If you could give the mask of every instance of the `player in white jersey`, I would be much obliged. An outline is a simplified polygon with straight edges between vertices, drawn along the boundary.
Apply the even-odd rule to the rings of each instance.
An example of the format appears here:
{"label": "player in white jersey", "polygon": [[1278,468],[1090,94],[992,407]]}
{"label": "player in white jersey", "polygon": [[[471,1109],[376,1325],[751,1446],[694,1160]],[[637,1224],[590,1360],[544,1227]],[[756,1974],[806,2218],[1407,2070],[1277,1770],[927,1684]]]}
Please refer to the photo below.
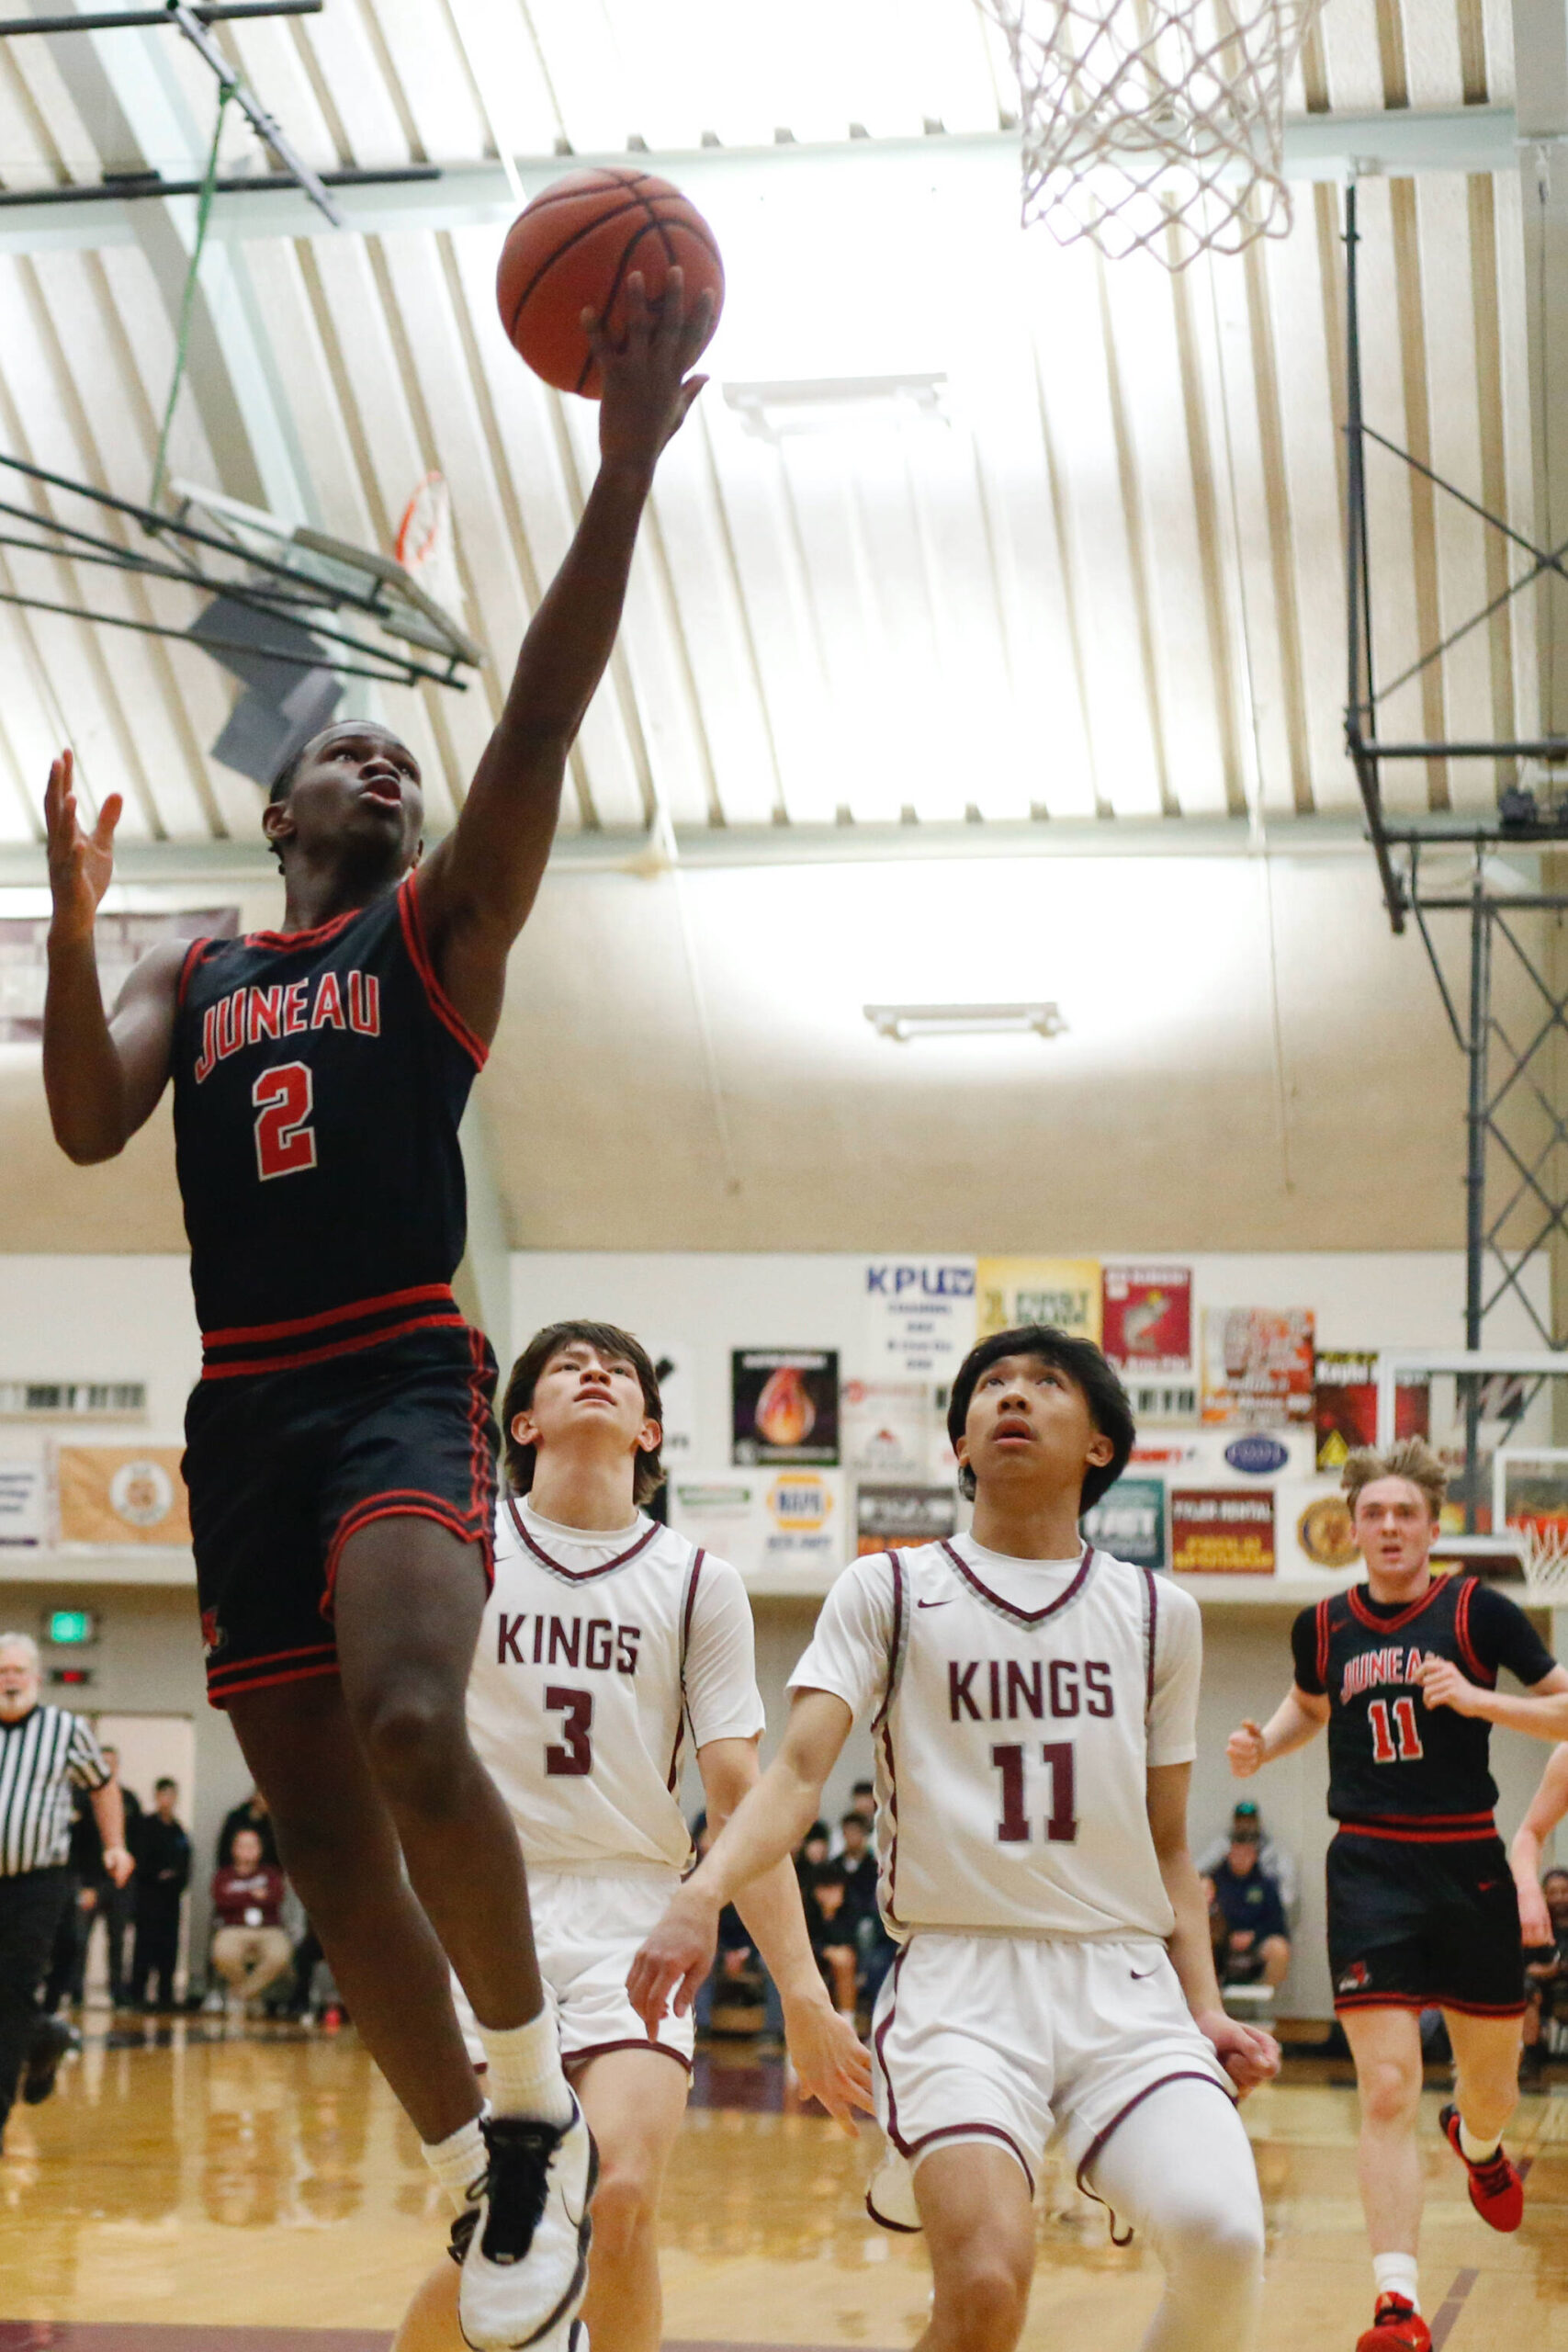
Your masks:
{"label": "player in white jersey", "polygon": [[[684,1734],[691,1733],[711,1822],[721,1826],[755,1781],[763,1711],[755,1682],[750,1608],[738,1571],[641,1511],[661,1483],[658,1374],[638,1341],[610,1325],[573,1321],[537,1333],[511,1373],[502,1409],[509,1493],[498,1511],[493,1582],[468,1692],[469,1734],[514,1817],[525,1849],[540,1969],[558,2028],[562,2062],[595,2139],[599,2166],[584,2319],[594,2352],[657,2352],[662,2328],[656,2226],[661,2178],[685,2106],[694,2041],[691,2015],[665,2018],[651,2038],[627,1999],[626,1976],[639,1942],[663,1914],[691,1855],[678,1793]],[[746,1891],[746,1923],[779,1988],[791,2056],[802,2086],[852,2130],[853,2107],[870,2108],[868,2054],[833,2008],[812,1955],[794,1871],[786,1861]],[[400,2352],[454,2346],[457,2273],[445,2265],[423,2290],[399,2339]],[[454,2203],[472,2191],[471,2169],[454,2164]],[[455,1993],[475,2061],[483,2049]]]}
{"label": "player in white jersey", "polygon": [[971,1536],[851,1563],[832,1589],[793,1680],[795,1706],[781,1752],[637,1956],[630,1991],[649,2025],[687,2006],[711,1959],[718,1908],[798,1839],[854,1721],[872,1726],[877,1750],[882,1914],[902,1949],[878,2002],[873,2033],[877,2108],[891,2149],[867,2199],[874,2219],[927,2233],[935,2291],[922,2352],[1012,2352],[1023,2323],[1035,2250],[1031,2198],[1045,2146],[1059,2139],[1078,2184],[1149,2237],[1166,2269],[1166,2289],[1145,2352],[1244,2352],[1256,2335],[1263,2242],[1260,2192],[1233,2095],[1278,2071],[1273,2040],[1224,2016],[1185,1821],[1201,1649],[1197,1604],[1168,1581],[1091,1549],[1077,1536],[1078,1517],[1126,1466],[1134,1430],[1122,1384],[1093,1344],[1034,1324],[992,1337],[970,1352],[953,1386],[948,1426],[976,1510]]}

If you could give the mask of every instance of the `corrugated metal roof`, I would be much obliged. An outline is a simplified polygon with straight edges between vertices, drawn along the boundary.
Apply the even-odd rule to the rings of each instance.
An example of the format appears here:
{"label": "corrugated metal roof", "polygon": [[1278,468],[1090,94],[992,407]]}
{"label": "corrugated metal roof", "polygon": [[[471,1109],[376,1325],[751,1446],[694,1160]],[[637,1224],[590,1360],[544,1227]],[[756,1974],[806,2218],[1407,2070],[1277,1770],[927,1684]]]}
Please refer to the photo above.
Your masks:
{"label": "corrugated metal roof", "polygon": [[[500,141],[520,158],[624,150],[632,140],[673,161],[720,233],[731,288],[707,393],[660,469],[615,665],[573,757],[569,828],[642,828],[661,801],[683,827],[1212,816],[1242,811],[1256,790],[1270,818],[1348,811],[1356,797],[1344,752],[1343,273],[1338,189],[1303,183],[1290,238],[1177,277],[1138,260],[1111,266],[1017,229],[1005,54],[969,0],[811,0],[750,31],[726,0],[330,0],[321,16],[222,27],[223,48],[315,166],[479,165]],[[434,466],[452,485],[469,627],[491,658],[469,694],[385,691],[379,707],[425,763],[436,829],[448,822],[483,744],[527,616],[561,557],[593,468],[595,411],[537,385],[508,349],[494,313],[495,220],[245,239],[242,292],[270,346],[274,395],[310,511],[297,518],[386,551],[412,486]],[[1453,168],[1362,185],[1367,419],[1529,536],[1532,496],[1518,174]],[[40,782],[59,740],[75,743],[90,791],[125,790],[128,837],[184,842],[254,838],[257,791],[206,756],[233,688],[195,649],[0,607],[0,841],[37,838]],[[146,238],[0,254],[0,447],[133,499],[145,496],[175,351],[167,283]],[[1506,106],[1513,87],[1504,0],[1330,0],[1296,76],[1298,116]],[[1380,675],[1391,679],[1506,583],[1504,543],[1391,458],[1374,461],[1371,489],[1381,574]],[[125,155],[59,40],[0,43],[0,175],[12,191],[87,180],[136,162],[188,175],[201,150]],[[1531,611],[1521,599],[1388,701],[1388,733],[1486,736],[1537,728]],[[808,429],[760,437],[727,387],[921,374],[944,378],[936,409],[886,402],[854,423],[819,403]],[[0,587],[185,623],[183,593],[0,548]],[[108,78],[150,76],[168,120],[211,128],[212,79],[176,37],[92,36]],[[174,471],[244,495],[249,458],[186,400],[176,423]],[[1489,801],[1495,776],[1481,763],[1391,779],[1393,807]],[[257,157],[249,130],[231,126],[225,165]]]}

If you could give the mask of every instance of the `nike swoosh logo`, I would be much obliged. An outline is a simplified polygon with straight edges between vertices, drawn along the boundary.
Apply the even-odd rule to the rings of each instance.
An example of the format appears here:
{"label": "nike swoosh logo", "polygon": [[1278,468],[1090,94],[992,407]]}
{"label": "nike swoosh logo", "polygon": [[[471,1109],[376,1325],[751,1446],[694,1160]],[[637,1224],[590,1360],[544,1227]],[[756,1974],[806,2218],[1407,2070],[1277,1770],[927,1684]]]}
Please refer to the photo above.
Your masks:
{"label": "nike swoosh logo", "polygon": [[1156,1973],[1156,1968],[1152,1967],[1143,1972],[1135,1971],[1129,1972],[1133,1981],[1143,1981],[1150,1977]]}
{"label": "nike swoosh logo", "polygon": [[920,1609],[931,1609],[952,1604],[953,1596],[948,1599],[942,1600],[930,1600],[922,1599],[917,1600],[917,1607]]}

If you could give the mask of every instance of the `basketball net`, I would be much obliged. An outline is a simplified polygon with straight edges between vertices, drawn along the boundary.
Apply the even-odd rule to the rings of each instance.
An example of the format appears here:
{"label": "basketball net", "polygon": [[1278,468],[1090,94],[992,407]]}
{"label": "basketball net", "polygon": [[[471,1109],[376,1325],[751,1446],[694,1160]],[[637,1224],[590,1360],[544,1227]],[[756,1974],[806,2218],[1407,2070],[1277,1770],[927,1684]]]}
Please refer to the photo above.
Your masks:
{"label": "basketball net", "polygon": [[404,511],[394,546],[394,558],[444,611],[457,620],[463,617],[464,601],[456,551],[449,491],[442,474],[432,470],[423,477]]}
{"label": "basketball net", "polygon": [[1560,1604],[1568,1593],[1568,1519],[1557,1517],[1509,1519],[1506,1532],[1517,1541],[1527,1588]]}
{"label": "basketball net", "polygon": [[1023,153],[1022,221],[1043,221],[1064,245],[1086,238],[1111,259],[1144,249],[1175,271],[1206,252],[1235,254],[1261,237],[1288,233],[1292,206],[1281,172],[1285,85],[1323,0],[976,0],[1005,34],[1020,85]]}

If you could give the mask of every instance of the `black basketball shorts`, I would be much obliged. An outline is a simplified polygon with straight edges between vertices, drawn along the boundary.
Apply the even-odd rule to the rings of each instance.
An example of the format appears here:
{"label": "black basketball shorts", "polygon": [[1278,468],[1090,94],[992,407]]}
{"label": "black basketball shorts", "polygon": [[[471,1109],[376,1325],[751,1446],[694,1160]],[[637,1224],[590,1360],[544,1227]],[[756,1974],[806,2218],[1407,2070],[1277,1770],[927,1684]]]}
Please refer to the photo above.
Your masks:
{"label": "black basketball shorts", "polygon": [[498,1367],[482,1333],[461,1327],[423,1330],[331,1362],[263,1374],[203,1380],[188,1400],[185,1457],[209,1700],[220,1708],[239,1692],[337,1673],[332,1605],[338,1564],[348,1538],[378,1518],[406,1516],[433,1520],[480,1549],[487,1580],[492,1578],[497,1434],[491,1408]]}
{"label": "black basketball shorts", "polygon": [[1342,1828],[1329,1845],[1326,1871],[1329,1959],[1336,2011],[1378,2007],[1441,2007],[1480,2017],[1519,2015],[1525,2007],[1524,1965],[1517,1894],[1505,1847],[1498,1837],[1431,1843]]}

